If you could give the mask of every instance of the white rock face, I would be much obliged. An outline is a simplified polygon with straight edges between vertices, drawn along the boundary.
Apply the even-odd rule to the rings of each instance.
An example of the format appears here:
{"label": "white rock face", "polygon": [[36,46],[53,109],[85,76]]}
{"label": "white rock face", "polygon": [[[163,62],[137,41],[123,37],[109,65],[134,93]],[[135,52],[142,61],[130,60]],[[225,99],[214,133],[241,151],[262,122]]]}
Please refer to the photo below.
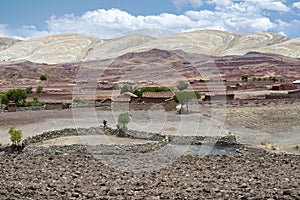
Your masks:
{"label": "white rock face", "polygon": [[4,50],[21,41],[21,40],[14,39],[8,38],[4,38],[0,37],[0,51]]}
{"label": "white rock face", "polygon": [[53,35],[49,36],[20,42],[0,52],[0,60],[10,61],[25,60],[38,63],[47,63],[51,64],[82,61],[88,54],[89,50],[95,45],[104,42],[100,39],[95,37],[75,34],[62,34],[60,35]]}
{"label": "white rock face", "polygon": [[140,34],[132,34],[109,40],[103,40],[99,38],[84,35],[74,34],[67,34],[55,35],[18,42],[1,50],[1,39],[0,42],[0,62],[27,60],[32,62],[53,64],[106,59],[110,58],[114,58],[130,52],[140,52],[156,48],[166,50],[182,50],[191,53],[214,55],[218,56],[233,55],[242,55],[252,51],[267,53],[273,53],[296,58],[300,58],[300,38],[290,39],[284,36],[266,32],[250,34],[237,34],[214,30],[202,30],[177,34],[162,38],[154,38]]}

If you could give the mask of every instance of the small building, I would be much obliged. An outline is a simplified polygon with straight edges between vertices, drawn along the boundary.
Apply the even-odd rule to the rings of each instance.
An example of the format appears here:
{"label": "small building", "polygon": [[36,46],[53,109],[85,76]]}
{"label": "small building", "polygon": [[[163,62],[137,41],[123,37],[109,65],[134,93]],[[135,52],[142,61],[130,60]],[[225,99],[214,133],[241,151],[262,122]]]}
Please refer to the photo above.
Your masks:
{"label": "small building", "polygon": [[208,93],[206,94],[205,95],[205,96],[203,100],[208,102],[209,101],[233,101],[235,96],[233,93]]}
{"label": "small building", "polygon": [[60,109],[64,109],[68,106],[65,105],[65,107],[63,102],[46,102],[45,105],[45,110],[51,110]]}
{"label": "small building", "polygon": [[173,98],[174,94],[172,91],[167,91],[169,92],[143,92],[141,100],[146,103],[163,103],[168,99],[169,99]]}
{"label": "small building", "polygon": [[7,106],[7,111],[10,112],[16,112],[17,111],[17,107],[15,103],[8,103]]}
{"label": "small building", "polygon": [[296,86],[292,84],[274,84],[271,89],[272,90],[276,91],[285,90],[292,90],[297,89],[297,86]]}
{"label": "small building", "polygon": [[232,86],[227,86],[227,89],[230,90],[238,90],[238,87],[235,85],[230,85]]}

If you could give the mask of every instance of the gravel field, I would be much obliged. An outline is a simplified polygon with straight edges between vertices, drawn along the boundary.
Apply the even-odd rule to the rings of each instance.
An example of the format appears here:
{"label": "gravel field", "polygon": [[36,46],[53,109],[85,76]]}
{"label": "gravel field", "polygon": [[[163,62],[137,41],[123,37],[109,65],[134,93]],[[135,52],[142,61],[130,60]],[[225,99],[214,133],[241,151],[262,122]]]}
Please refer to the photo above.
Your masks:
{"label": "gravel field", "polygon": [[[129,125],[130,129],[145,130],[167,134],[189,135],[198,134],[222,134],[227,131],[237,136],[238,140],[247,145],[247,149],[243,149],[232,155],[212,155],[200,156],[164,154],[157,153],[141,154],[89,156],[59,155],[7,154],[0,152],[0,199],[300,199],[300,163],[299,148],[300,142],[299,133],[300,127],[298,123],[300,104],[295,103],[284,105],[272,105],[217,108],[213,111],[204,106],[201,112],[188,115],[177,115],[173,112],[164,112],[160,110],[140,111],[132,113],[132,121]],[[74,110],[59,110],[36,112],[0,113],[0,139],[2,144],[9,143],[7,131],[11,126],[22,129],[25,137],[40,134],[45,131],[69,128],[98,126],[105,118],[110,126],[114,126],[116,122],[116,116],[123,111],[110,111],[82,109]],[[133,142],[122,137],[122,141],[114,140],[115,142],[127,144]],[[48,141],[49,145],[64,142],[57,139]],[[276,153],[251,147],[263,147]],[[91,138],[85,138],[89,141],[96,142]],[[283,154],[284,151],[296,154]],[[209,120],[211,115],[214,121]],[[108,143],[114,142],[111,138]],[[188,149],[184,154],[189,154]]]}
{"label": "gravel field", "polygon": [[[82,156],[60,155],[55,156],[47,155],[0,154],[0,199],[125,199],[300,199],[300,157],[295,155],[279,154],[268,153],[257,149],[242,150],[242,154],[198,157],[189,155],[176,158],[168,166],[158,169],[136,172],[129,170],[120,170],[125,163],[134,162],[148,163],[139,156],[128,156],[115,168],[110,165],[105,165],[103,159],[120,162],[120,159],[114,156],[110,156],[99,158]],[[161,157],[156,156],[151,159],[151,163],[160,162]],[[140,168],[145,167],[140,164]]]}
{"label": "gravel field", "polygon": [[[211,108],[207,106],[203,106],[198,109],[199,113],[184,115],[178,115],[173,112],[165,112],[161,110],[137,111],[132,112],[132,119],[129,124],[129,128],[135,130],[154,132],[158,132],[169,135],[223,135],[229,132],[237,136],[239,142],[256,147],[262,147],[280,152],[284,151],[296,154],[300,154],[300,126],[298,122],[300,117],[300,102],[295,102],[292,104],[287,104],[249,105],[233,107],[220,106]],[[64,110],[31,111],[12,113],[0,113],[0,141],[3,145],[9,143],[9,137],[7,133],[10,127],[14,127],[23,131],[24,137],[40,134],[46,131],[57,130],[67,128],[86,128],[98,126],[102,123],[103,119],[107,120],[110,127],[115,127],[118,115],[123,110],[102,110],[83,108]]]}

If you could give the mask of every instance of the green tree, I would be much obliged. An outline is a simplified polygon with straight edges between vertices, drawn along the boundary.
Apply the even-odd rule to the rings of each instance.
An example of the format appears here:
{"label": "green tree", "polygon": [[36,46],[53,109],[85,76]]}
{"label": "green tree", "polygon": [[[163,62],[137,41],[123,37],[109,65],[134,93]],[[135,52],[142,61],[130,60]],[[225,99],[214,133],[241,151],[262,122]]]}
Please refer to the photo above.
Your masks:
{"label": "green tree", "polygon": [[6,92],[2,93],[1,99],[1,103],[6,104],[11,101],[17,103],[24,103],[27,97],[27,94],[25,90],[19,89],[12,89]]}
{"label": "green tree", "polygon": [[42,81],[46,81],[47,79],[47,75],[45,74],[41,74],[40,77],[41,82]]}
{"label": "green tree", "polygon": [[36,89],[36,93],[39,94],[41,94],[43,90],[43,87],[42,86],[38,86]]}
{"label": "green tree", "polygon": [[248,81],[249,75],[245,74],[244,73],[241,77],[241,80],[246,81]]}
{"label": "green tree", "polygon": [[7,104],[9,101],[7,94],[8,93],[3,92],[5,93],[2,93],[1,98],[1,104]]}
{"label": "green tree", "polygon": [[277,82],[278,81],[277,77],[273,76],[271,76],[270,75],[269,80],[273,82]]}
{"label": "green tree", "polygon": [[119,90],[120,88],[118,84],[116,83],[115,82],[112,86],[114,90]]}
{"label": "green tree", "polygon": [[34,93],[32,91],[32,87],[30,86],[31,87],[27,87],[25,90],[27,94],[29,94]]}
{"label": "green tree", "polygon": [[181,91],[184,90],[188,88],[188,84],[186,82],[182,81],[180,81],[176,87]]}
{"label": "green tree", "polygon": [[253,82],[257,81],[257,78],[255,76],[253,79]]}
{"label": "green tree", "polygon": [[121,113],[118,117],[118,121],[117,128],[121,129],[125,129],[127,125],[130,121],[130,116],[132,115],[128,112],[124,112],[126,113]]}
{"label": "green tree", "polygon": [[127,84],[123,86],[122,85],[120,93],[122,94],[126,92],[131,92],[131,93],[135,91],[135,87],[134,89],[131,85],[127,85]]}
{"label": "green tree", "polygon": [[22,131],[20,130],[16,130],[16,129],[12,127],[8,132],[9,136],[10,134],[10,139],[13,144],[15,145],[19,145],[21,141],[22,137]]}
{"label": "green tree", "polygon": [[197,92],[193,91],[180,91],[182,92],[177,92],[173,98],[175,102],[180,104],[183,105],[185,104],[186,106],[187,112],[189,111],[188,108],[188,103],[194,99],[198,99],[202,96]]}

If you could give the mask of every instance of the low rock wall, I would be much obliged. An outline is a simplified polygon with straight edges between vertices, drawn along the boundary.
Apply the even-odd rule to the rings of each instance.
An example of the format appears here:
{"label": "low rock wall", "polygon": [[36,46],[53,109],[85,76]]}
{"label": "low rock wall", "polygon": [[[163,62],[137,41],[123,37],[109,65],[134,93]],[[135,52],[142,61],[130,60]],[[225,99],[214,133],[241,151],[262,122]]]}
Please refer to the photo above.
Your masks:
{"label": "low rock wall", "polygon": [[[91,128],[69,128],[61,130],[49,131],[42,134],[31,137],[26,138],[22,143],[24,147],[23,152],[31,152],[41,154],[41,153],[54,154],[66,153],[71,154],[81,154],[79,153],[88,154],[120,154],[120,155],[128,153],[144,153],[160,149],[168,143],[172,144],[183,145],[203,145],[201,144],[222,146],[231,145],[238,145],[235,135],[229,135],[221,137],[197,136],[176,136],[164,135],[157,133],[152,133],[140,131],[130,130],[121,131],[107,127],[93,127]],[[61,146],[55,145],[47,147],[39,146],[29,144],[35,144],[44,141],[56,138],[70,136],[78,136],[82,135],[113,135],[117,137],[122,137],[134,139],[140,139],[149,140],[149,142],[145,144],[123,145],[86,145],[78,144]]]}

